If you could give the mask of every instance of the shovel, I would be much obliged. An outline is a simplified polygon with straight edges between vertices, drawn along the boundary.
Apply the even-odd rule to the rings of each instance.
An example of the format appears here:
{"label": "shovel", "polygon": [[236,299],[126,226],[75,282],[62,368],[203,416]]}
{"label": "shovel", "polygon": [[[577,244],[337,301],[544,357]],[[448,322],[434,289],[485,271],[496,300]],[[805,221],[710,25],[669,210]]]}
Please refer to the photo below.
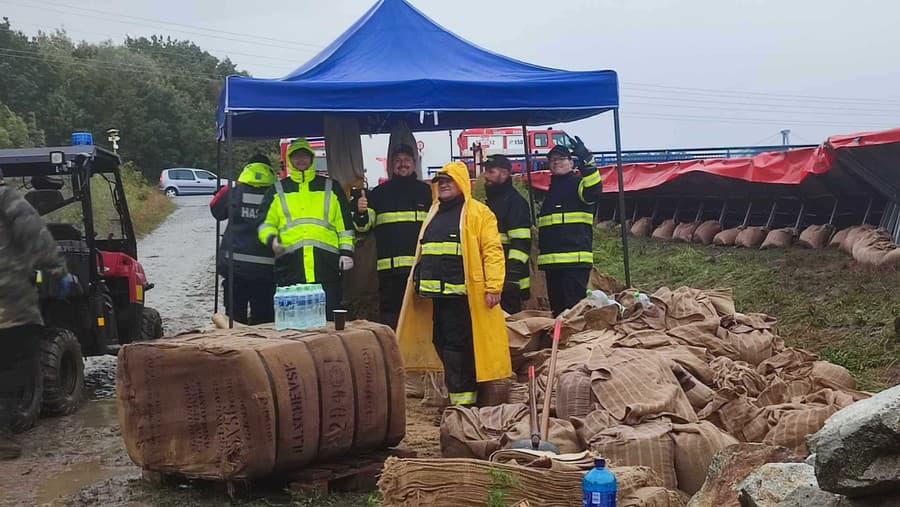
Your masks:
{"label": "shovel", "polygon": [[562,319],[556,318],[554,325],[552,339],[552,348],[547,379],[547,384],[545,388],[541,427],[542,429],[541,438],[545,440],[548,438],[549,430],[549,421],[551,397],[556,377],[556,367],[558,352],[558,348],[561,331]]}
{"label": "shovel", "polygon": [[509,447],[513,449],[527,449],[551,452],[555,454],[559,453],[558,447],[547,441],[541,439],[541,433],[538,420],[537,403],[537,396],[535,382],[535,371],[533,365],[529,367],[529,394],[530,428],[531,438],[517,440],[512,442]]}

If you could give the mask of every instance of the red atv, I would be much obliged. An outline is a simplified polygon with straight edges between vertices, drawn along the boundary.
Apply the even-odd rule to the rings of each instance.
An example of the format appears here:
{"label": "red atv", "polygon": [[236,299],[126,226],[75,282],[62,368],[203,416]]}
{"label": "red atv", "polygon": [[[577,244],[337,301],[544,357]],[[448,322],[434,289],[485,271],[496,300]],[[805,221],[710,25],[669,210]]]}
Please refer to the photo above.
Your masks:
{"label": "red atv", "polygon": [[163,334],[161,317],[157,311],[145,305],[145,293],[154,286],[147,282],[143,268],[137,260],[136,240],[123,186],[119,156],[95,145],[44,148],[0,150],[0,166],[10,185],[20,178],[25,198],[44,218],[66,261],[70,272],[77,279],[77,288],[64,301],[46,296],[50,292],[40,284],[40,273],[35,278],[46,329],[42,338],[42,377],[36,373],[33,387],[24,391],[14,425],[20,431],[29,428],[39,415],[63,415],[76,411],[84,396],[84,357],[116,353],[119,346],[138,340],[157,339]]}

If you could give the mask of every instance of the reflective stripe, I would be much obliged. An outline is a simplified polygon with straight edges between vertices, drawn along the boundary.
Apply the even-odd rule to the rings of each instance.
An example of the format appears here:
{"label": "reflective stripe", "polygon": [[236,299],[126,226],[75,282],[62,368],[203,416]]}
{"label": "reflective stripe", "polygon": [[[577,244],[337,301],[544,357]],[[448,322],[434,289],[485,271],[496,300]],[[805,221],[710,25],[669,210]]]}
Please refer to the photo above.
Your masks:
{"label": "reflective stripe", "polygon": [[415,256],[398,256],[390,258],[377,259],[377,270],[380,271],[404,267],[412,267],[415,262]]}
{"label": "reflective stripe", "polygon": [[538,218],[538,227],[544,227],[563,224],[582,224],[593,225],[593,215],[588,212],[564,212],[562,213],[555,213],[548,215],[542,216]]}
{"label": "reflective stripe", "polygon": [[245,192],[242,196],[242,202],[246,204],[253,204],[258,205],[262,203],[264,196],[261,194],[254,194]]}
{"label": "reflective stripe", "polygon": [[339,240],[339,244],[342,250],[346,250],[352,252],[354,251],[354,234],[352,230],[346,230],[338,233]]}
{"label": "reflective stripe", "polygon": [[508,232],[508,237],[512,239],[531,239],[531,228],[517,228],[515,229],[510,229]]}
{"label": "reflective stripe", "polygon": [[509,243],[509,236],[505,233],[500,233],[500,238],[501,244],[505,244],[504,245]]}
{"label": "reflective stripe", "polygon": [[326,228],[333,231],[337,229],[330,223],[324,220],[315,218],[300,218],[288,222],[279,230],[284,231],[299,225],[315,225]]}
{"label": "reflective stripe", "polygon": [[423,222],[427,216],[427,212],[421,211],[401,211],[397,212],[392,212],[378,213],[375,223],[376,226],[404,222]]}
{"label": "reflective stripe", "polygon": [[520,290],[523,290],[530,289],[530,277],[526,277],[518,281],[518,283]]}
{"label": "reflective stripe", "polygon": [[507,257],[511,260],[516,260],[523,263],[527,263],[529,259],[529,255],[520,250],[516,249],[510,249]]}
{"label": "reflective stripe", "polygon": [[582,177],[581,183],[582,183],[584,187],[588,187],[593,186],[601,182],[601,176],[598,170],[590,175]]}
{"label": "reflective stripe", "polygon": [[288,207],[286,198],[283,187],[279,179],[275,184],[276,191],[280,201],[283,213],[285,217],[285,222],[289,223],[293,220]]}
{"label": "reflective stripe", "polygon": [[477,392],[462,392],[460,393],[449,393],[449,397],[451,405],[471,405],[476,403],[477,397]]}
{"label": "reflective stripe", "polygon": [[288,246],[282,254],[277,257],[280,257],[296,251],[305,246],[312,246],[332,253],[339,254],[339,249],[333,246],[321,241],[310,239],[304,239]]}
{"label": "reflective stripe", "polygon": [[275,226],[267,223],[263,223],[258,227],[257,231],[260,236],[267,231],[269,233],[264,236],[277,236],[278,230]]}
{"label": "reflective stripe", "polygon": [[467,293],[465,284],[456,284],[446,283],[440,280],[419,280],[419,292],[424,293],[440,295],[464,295]]}
{"label": "reflective stripe", "polygon": [[[236,261],[258,264],[270,265],[274,265],[274,258],[270,257],[259,256],[239,253],[235,253],[232,258]],[[225,255],[226,259],[230,256],[226,253]]]}
{"label": "reflective stripe", "polygon": [[566,252],[564,253],[556,253],[542,254],[538,256],[538,265],[556,264],[577,263],[593,263],[593,254],[590,252]]}
{"label": "reflective stripe", "polygon": [[461,248],[461,244],[456,242],[432,242],[428,243],[423,243],[421,251],[422,255],[455,255],[460,256],[462,255]]}

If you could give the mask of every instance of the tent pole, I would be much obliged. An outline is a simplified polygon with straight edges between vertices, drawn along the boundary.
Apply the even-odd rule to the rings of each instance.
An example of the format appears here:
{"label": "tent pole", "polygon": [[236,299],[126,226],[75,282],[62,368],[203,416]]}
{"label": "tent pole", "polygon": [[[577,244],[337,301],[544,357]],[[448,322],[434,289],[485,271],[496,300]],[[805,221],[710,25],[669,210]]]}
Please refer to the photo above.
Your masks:
{"label": "tent pole", "polygon": [[[222,145],[221,140],[217,138],[216,141],[216,158],[217,192],[221,185],[221,165]],[[219,301],[219,275],[217,267],[214,276],[214,313],[218,313]],[[214,261],[217,265],[219,254],[221,234],[221,221],[216,220],[215,253]]]}
{"label": "tent pole", "polygon": [[[234,282],[234,265],[233,244],[228,244],[227,249],[229,253],[228,260],[228,289],[226,297],[228,298],[229,329],[234,328],[234,300],[233,296]],[[226,126],[226,166],[231,176],[230,186],[234,185],[233,162],[233,143],[232,139],[233,131],[233,120],[232,113],[226,112],[225,118]],[[234,211],[236,207],[236,202],[229,194],[228,207],[229,224],[231,224],[234,217]]]}
{"label": "tent pole", "polygon": [[522,127],[523,143],[525,155],[525,166],[531,213],[531,217],[532,223],[535,223],[536,211],[536,207],[531,175],[532,169],[532,161],[530,153],[530,146],[528,140],[527,126],[523,122]]}
{"label": "tent pole", "polygon": [[621,149],[619,110],[613,108],[614,127],[616,154],[616,168],[618,180],[618,191],[619,213],[621,228],[623,255],[623,260],[625,276],[625,283],[628,288],[632,287],[629,262],[628,241],[628,231],[626,230],[625,211],[625,196]]}

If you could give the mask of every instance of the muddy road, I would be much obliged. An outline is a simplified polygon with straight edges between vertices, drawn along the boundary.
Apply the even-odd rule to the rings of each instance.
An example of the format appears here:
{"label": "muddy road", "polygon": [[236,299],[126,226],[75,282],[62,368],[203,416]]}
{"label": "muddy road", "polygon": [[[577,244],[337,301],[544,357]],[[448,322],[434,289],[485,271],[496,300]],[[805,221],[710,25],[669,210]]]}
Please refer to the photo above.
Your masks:
{"label": "muddy road", "polygon": [[[67,417],[42,419],[35,428],[16,437],[24,447],[23,458],[11,461],[0,461],[0,505],[155,505],[157,501],[144,499],[148,489],[137,480],[140,474],[125,452],[119,431],[114,399],[116,359],[110,356],[87,359],[85,370],[89,401],[75,414]],[[177,209],[157,230],[138,243],[138,252],[149,281],[156,286],[147,293],[147,305],[159,309],[167,335],[208,325],[213,306],[214,278],[215,223],[208,210],[209,196],[184,196],[176,198]]]}

